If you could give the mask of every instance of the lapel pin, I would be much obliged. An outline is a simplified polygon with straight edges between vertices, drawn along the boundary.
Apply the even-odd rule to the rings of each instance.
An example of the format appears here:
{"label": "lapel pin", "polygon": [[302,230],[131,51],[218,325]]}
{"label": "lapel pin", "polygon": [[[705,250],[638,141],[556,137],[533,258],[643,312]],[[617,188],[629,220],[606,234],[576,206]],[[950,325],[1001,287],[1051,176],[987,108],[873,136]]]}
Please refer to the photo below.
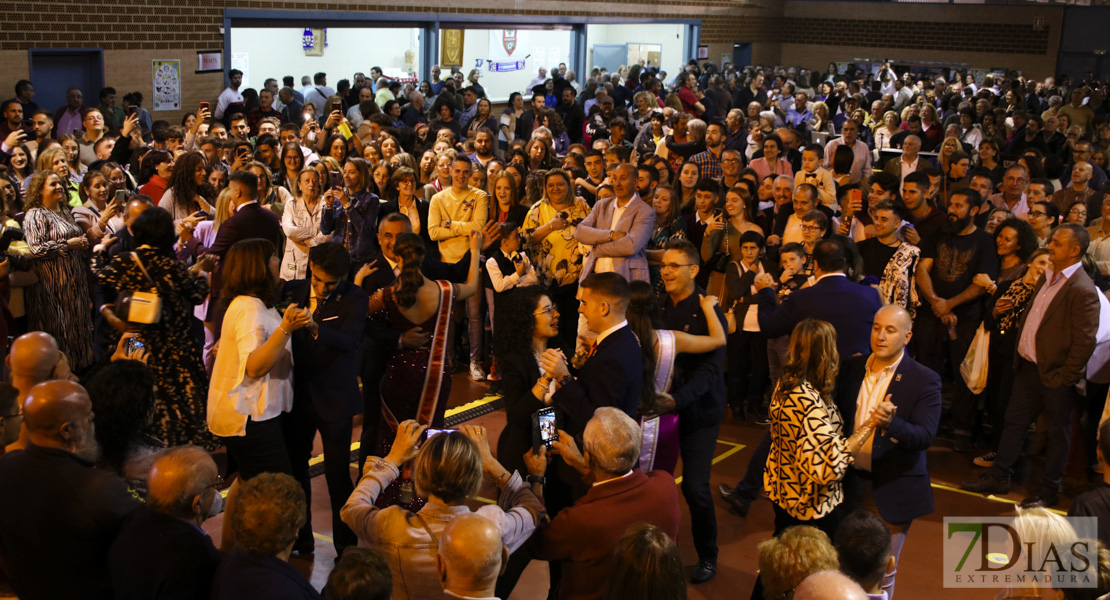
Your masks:
{"label": "lapel pin", "polygon": [[900,382],[902,377],[902,374],[898,373],[897,375],[896,373],[895,380],[896,382]]}

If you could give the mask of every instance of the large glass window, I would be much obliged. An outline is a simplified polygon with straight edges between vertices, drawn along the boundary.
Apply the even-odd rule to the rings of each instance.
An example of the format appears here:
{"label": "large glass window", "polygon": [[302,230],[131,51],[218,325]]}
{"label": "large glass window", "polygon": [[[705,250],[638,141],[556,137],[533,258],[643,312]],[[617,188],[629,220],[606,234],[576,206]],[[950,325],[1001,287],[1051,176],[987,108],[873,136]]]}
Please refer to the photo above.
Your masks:
{"label": "large glass window", "polygon": [[[506,102],[512,92],[526,93],[529,82],[536,78],[541,66],[548,70],[562,63],[570,63],[571,29],[464,29],[461,72],[466,76],[474,69],[479,69],[479,82],[492,102]],[[441,31],[440,41],[441,49],[446,47],[448,33],[446,29]],[[519,61],[523,61],[523,68],[517,69]]]}
{"label": "large glass window", "polygon": [[641,24],[591,24],[586,27],[587,45],[587,62],[589,67],[604,67],[612,72],[621,66],[634,64],[643,59],[652,66],[658,66],[671,77],[683,68],[686,26],[682,24],[664,23],[645,23]]}

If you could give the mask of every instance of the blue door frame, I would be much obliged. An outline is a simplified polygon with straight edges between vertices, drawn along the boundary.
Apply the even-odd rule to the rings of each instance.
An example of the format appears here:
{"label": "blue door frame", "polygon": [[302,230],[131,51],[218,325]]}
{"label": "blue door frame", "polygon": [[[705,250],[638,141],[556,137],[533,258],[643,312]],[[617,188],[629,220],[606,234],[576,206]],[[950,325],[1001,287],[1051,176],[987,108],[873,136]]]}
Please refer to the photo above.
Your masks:
{"label": "blue door frame", "polygon": [[[421,54],[418,58],[417,70],[423,79],[430,78],[430,68],[436,61],[428,61],[426,57],[437,57],[439,53],[439,34],[441,29],[460,28],[480,28],[485,29],[507,26],[522,28],[542,28],[546,26],[570,27],[570,68],[581,74],[586,64],[587,45],[586,26],[592,24],[639,24],[650,20],[618,17],[548,17],[537,23],[536,17],[493,14],[456,14],[431,11],[417,14],[408,13],[338,11],[303,11],[240,9],[224,9],[224,65],[230,65],[232,27],[410,27],[423,29]],[[685,25],[686,33],[683,54],[683,64],[697,55],[701,24],[701,19],[678,19],[665,22]]]}

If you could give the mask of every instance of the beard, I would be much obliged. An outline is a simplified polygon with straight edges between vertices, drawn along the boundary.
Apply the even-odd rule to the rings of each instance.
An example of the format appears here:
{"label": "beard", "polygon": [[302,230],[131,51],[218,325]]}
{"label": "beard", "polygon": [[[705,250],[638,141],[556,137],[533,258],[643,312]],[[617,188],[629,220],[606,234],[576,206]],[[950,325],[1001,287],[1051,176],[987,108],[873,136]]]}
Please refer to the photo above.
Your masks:
{"label": "beard", "polygon": [[101,452],[99,445],[91,428],[84,438],[72,451],[73,454],[86,461],[95,464],[99,462]]}
{"label": "beard", "polygon": [[970,214],[962,218],[953,220],[950,215],[949,217],[942,227],[943,233],[952,234],[957,234],[966,228],[972,221],[972,217]]}

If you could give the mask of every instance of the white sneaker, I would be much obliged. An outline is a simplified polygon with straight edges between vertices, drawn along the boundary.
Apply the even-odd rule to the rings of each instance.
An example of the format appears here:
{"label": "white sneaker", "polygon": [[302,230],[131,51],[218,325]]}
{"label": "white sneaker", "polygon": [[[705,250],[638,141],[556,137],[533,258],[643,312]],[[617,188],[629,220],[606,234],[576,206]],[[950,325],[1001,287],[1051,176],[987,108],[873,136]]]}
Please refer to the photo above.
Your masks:
{"label": "white sneaker", "polygon": [[486,375],[479,363],[473,362],[470,365],[470,378],[474,381],[478,382],[485,381]]}

